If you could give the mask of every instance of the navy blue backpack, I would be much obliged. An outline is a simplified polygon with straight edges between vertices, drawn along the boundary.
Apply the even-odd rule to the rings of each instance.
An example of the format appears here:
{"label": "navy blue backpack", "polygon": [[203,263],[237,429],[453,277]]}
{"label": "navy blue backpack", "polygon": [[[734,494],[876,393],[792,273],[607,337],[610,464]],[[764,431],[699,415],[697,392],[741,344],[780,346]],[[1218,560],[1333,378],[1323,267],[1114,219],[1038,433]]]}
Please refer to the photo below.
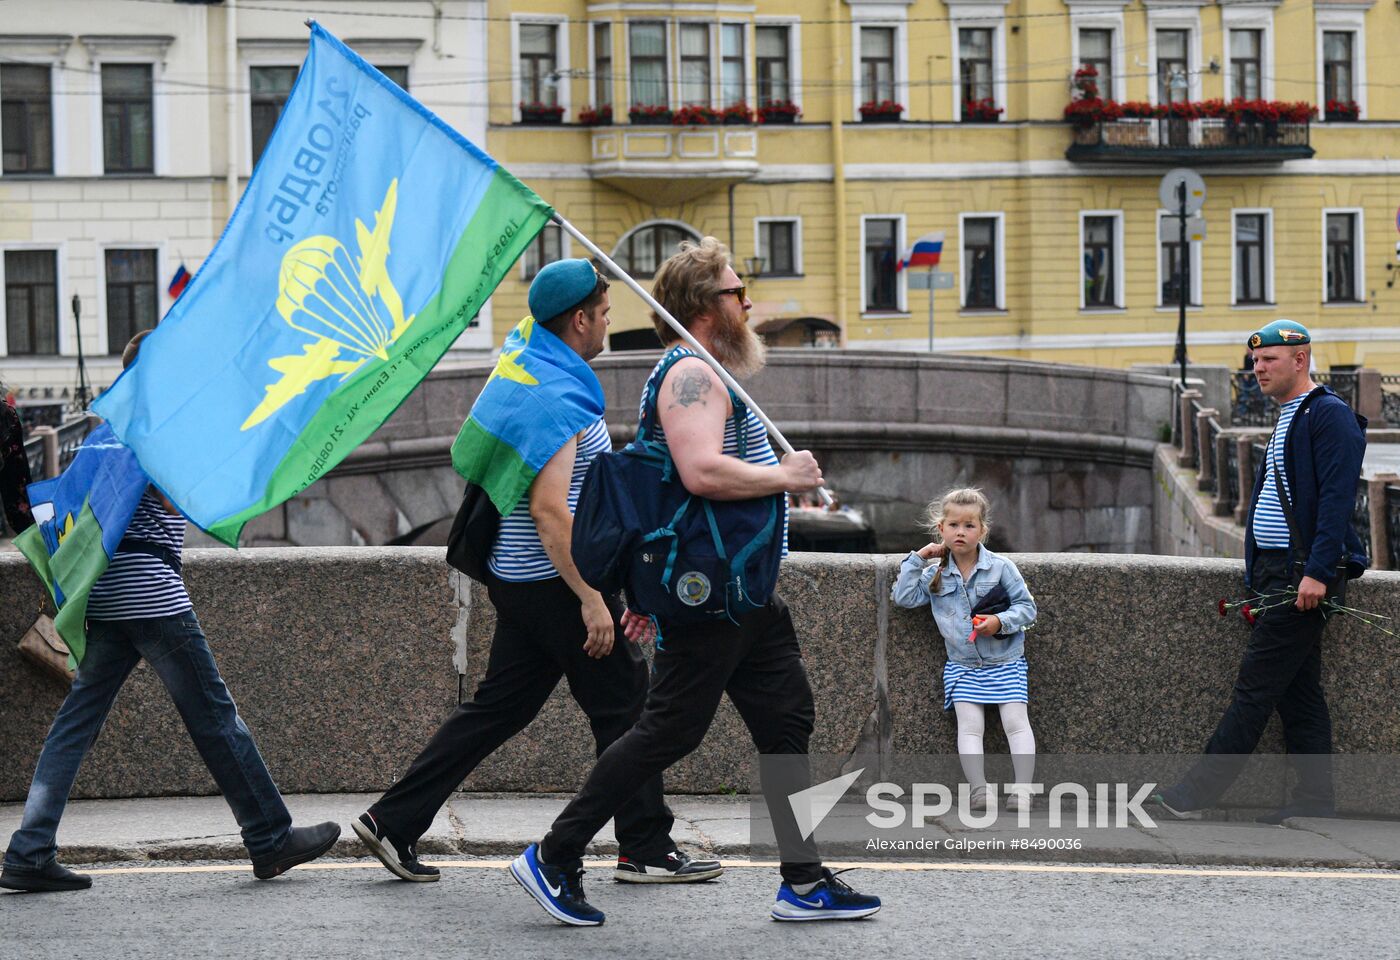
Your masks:
{"label": "navy blue backpack", "polygon": [[[625,590],[630,608],[667,624],[684,624],[737,618],[767,605],[776,587],[783,545],[784,495],[721,502],[696,496],[686,490],[665,445],[651,440],[659,388],[671,366],[689,353],[680,352],[665,360],[648,382],[636,439],[621,451],[601,454],[590,466],[580,492],[572,533],[572,557],[583,580],[606,596]],[[746,452],[746,406],[730,391],[740,458]]]}

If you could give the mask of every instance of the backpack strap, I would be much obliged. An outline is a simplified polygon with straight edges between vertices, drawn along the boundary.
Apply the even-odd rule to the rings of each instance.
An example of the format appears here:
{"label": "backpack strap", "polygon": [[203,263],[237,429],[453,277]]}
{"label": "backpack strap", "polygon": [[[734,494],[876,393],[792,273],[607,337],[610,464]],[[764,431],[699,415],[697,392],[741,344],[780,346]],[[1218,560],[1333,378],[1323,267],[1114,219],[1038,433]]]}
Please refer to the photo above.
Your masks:
{"label": "backpack strap", "polygon": [[[647,383],[635,440],[640,444],[654,444],[650,437],[652,424],[659,421],[657,406],[661,386],[673,366],[679,361],[688,357],[699,357],[692,351],[683,347],[672,349],[652,374]],[[740,460],[746,457],[748,443],[744,423],[749,409],[730,388],[726,388],[733,411],[733,419]]]}

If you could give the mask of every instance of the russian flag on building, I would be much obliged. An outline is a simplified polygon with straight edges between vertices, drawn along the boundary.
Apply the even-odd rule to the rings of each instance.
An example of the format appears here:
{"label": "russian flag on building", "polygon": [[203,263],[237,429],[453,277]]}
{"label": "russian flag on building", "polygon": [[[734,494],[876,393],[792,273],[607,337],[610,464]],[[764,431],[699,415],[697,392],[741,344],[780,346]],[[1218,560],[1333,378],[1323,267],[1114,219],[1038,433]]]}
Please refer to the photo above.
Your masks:
{"label": "russian flag on building", "polygon": [[945,233],[941,231],[924,235],[916,240],[913,245],[898,265],[899,270],[921,266],[931,268],[939,265],[945,237]]}
{"label": "russian flag on building", "polygon": [[190,281],[191,276],[182,263],[177,269],[168,287],[168,293],[173,299],[178,299]]}

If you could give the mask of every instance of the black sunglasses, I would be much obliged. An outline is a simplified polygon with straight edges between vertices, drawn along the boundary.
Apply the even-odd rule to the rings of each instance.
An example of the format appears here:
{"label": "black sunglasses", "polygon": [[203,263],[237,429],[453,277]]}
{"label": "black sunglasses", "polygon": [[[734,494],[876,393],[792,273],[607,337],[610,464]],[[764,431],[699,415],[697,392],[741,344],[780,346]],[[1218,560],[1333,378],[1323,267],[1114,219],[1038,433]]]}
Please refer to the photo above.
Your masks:
{"label": "black sunglasses", "polygon": [[737,287],[728,288],[717,291],[716,296],[722,296],[730,294],[735,294],[741,303],[746,299],[746,286],[741,285]]}

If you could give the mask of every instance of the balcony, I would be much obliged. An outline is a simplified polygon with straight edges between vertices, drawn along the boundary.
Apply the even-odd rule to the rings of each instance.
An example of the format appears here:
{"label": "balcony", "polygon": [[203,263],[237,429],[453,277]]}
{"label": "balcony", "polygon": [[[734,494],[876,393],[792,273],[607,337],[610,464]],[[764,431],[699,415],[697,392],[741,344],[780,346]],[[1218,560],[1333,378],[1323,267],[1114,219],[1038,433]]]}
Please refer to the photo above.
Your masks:
{"label": "balcony", "polygon": [[1215,164],[1265,164],[1313,157],[1309,122],[1258,120],[1235,121],[1221,117],[1192,119],[1172,118],[1129,118],[1099,121],[1073,127],[1072,141],[1066,152],[1067,160],[1083,163],[1133,162],[1168,165]]}
{"label": "balcony", "polygon": [[644,126],[603,128],[593,131],[590,176],[650,203],[669,204],[684,202],[748,179],[758,174],[758,130],[750,126],[650,128]]}

